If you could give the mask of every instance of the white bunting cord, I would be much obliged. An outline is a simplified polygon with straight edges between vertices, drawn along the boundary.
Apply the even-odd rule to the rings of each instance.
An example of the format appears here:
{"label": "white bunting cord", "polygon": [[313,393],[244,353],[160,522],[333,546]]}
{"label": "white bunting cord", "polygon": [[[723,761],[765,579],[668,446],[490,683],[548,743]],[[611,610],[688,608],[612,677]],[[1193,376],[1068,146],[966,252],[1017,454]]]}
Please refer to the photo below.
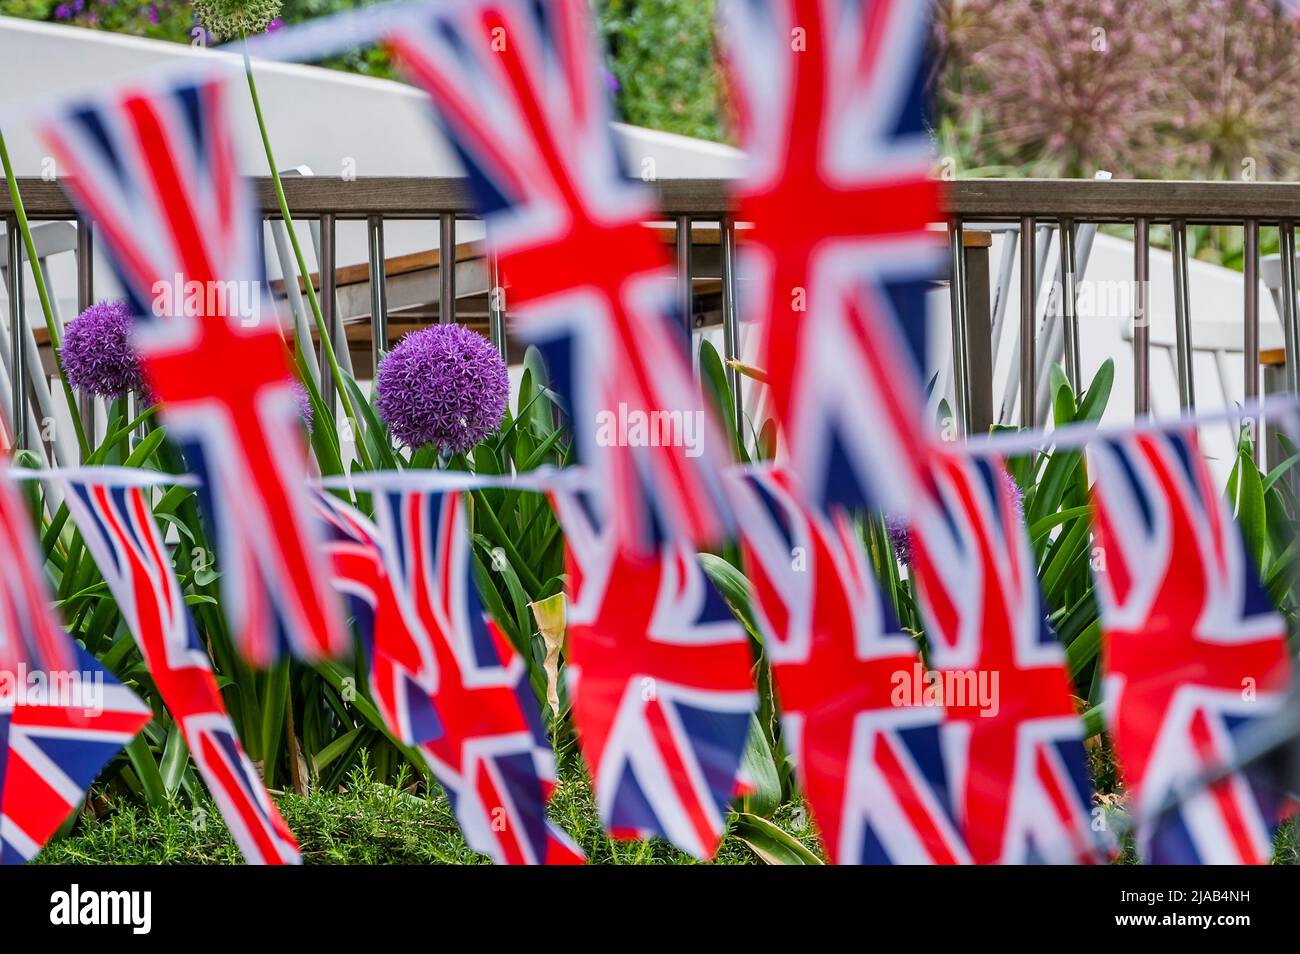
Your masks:
{"label": "white bunting cord", "polygon": [[1224,408],[1187,413],[1175,418],[1140,420],[1128,425],[1106,427],[1090,422],[1077,422],[1051,430],[1004,432],[970,437],[960,443],[961,451],[975,457],[1020,455],[1051,447],[1058,449],[1079,449],[1094,440],[1110,440],[1136,433],[1156,433],[1198,427],[1209,424],[1243,420],[1275,419],[1295,411],[1300,403],[1300,397],[1293,395],[1278,395],[1246,402],[1234,408]]}
{"label": "white bunting cord", "polygon": [[545,467],[518,475],[478,475],[462,471],[428,470],[376,471],[346,476],[334,476],[311,481],[312,485],[324,489],[356,491],[414,490],[453,491],[484,489],[510,489],[545,493],[554,488],[580,489],[588,484],[589,475],[584,467],[563,468]]}
{"label": "white bunting cord", "polygon": [[196,488],[200,486],[200,479],[194,474],[174,474],[151,470],[118,466],[77,466],[65,468],[31,469],[10,467],[3,471],[6,476],[16,481],[35,480],[47,480],[63,482],[82,482],[98,486],[115,487],[144,487],[169,485]]}
{"label": "white bunting cord", "polygon": [[[971,437],[951,445],[955,451],[975,457],[1024,455],[1046,449],[1081,449],[1094,440],[1115,440],[1134,433],[1157,433],[1237,420],[1278,420],[1300,409],[1300,395],[1277,395],[1247,402],[1236,407],[1199,411],[1168,419],[1145,419],[1126,426],[1104,427],[1094,423],[1075,423],[1051,430],[1017,431]],[[376,471],[311,479],[308,485],[322,489],[355,491],[390,490],[456,491],[482,489],[509,489],[545,493],[554,488],[582,489],[590,486],[590,475],[585,467],[545,467],[521,474],[480,475],[462,471],[414,470]],[[118,466],[78,466],[36,469],[9,467],[4,472],[13,480],[76,480],[108,486],[149,486],[168,485],[196,488],[201,484],[197,475],[182,475]],[[771,469],[771,463],[735,466],[733,470],[740,474]]]}

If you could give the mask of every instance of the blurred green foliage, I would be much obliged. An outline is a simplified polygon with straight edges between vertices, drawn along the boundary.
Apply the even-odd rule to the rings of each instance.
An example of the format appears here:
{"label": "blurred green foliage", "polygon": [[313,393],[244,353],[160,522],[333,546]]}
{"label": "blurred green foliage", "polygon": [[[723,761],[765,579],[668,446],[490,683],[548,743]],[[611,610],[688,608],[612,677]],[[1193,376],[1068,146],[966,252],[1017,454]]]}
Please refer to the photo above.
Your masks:
{"label": "blurred green foliage", "polygon": [[714,0],[597,0],[600,29],[608,48],[610,69],[617,84],[615,99],[624,119],[633,124],[711,140],[722,140],[721,82],[714,41]]}

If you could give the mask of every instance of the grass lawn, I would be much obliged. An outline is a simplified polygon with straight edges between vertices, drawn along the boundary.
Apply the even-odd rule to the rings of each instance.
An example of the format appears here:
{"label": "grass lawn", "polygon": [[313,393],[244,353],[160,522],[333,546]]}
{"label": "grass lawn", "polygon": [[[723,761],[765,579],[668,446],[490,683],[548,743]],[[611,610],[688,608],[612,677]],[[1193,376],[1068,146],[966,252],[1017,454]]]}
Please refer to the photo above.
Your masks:
{"label": "grass lawn", "polygon": [[[276,799],[287,822],[299,840],[307,864],[480,864],[488,861],[465,845],[447,802],[440,793],[428,798],[370,780],[358,773],[341,792],[317,792],[305,797],[285,793]],[[178,805],[168,812],[151,812],[133,802],[108,803],[96,798],[97,819],[83,813],[70,834],[54,841],[36,859],[39,864],[241,864],[241,858],[227,830],[210,803],[199,806]],[[612,842],[600,829],[586,780],[562,779],[552,802],[552,816],[574,837],[594,864],[694,864],[695,860],[661,841]],[[801,806],[787,803],[778,810],[773,821],[812,851],[821,852]],[[1300,864],[1300,824],[1293,818],[1278,835],[1274,864]],[[762,862],[741,837],[727,836],[715,864],[757,864]],[[1117,863],[1134,863],[1131,841],[1127,838]]]}
{"label": "grass lawn", "polygon": [[[276,803],[300,842],[306,864],[474,864],[489,863],[465,844],[445,796],[423,797],[357,776],[340,792],[316,792],[306,797],[290,794],[276,795]],[[226,828],[210,802],[196,809],[179,804],[169,812],[152,812],[130,801],[109,805],[97,803],[98,819],[81,816],[70,834],[49,844],[34,863],[47,864],[238,864],[243,862]],[[552,816],[578,842],[592,863],[635,864],[694,864],[696,860],[661,841],[614,842],[601,831],[586,781],[562,780],[552,801]],[[774,820],[812,850],[818,851],[816,836],[806,824],[801,834],[795,826],[805,816],[795,805],[784,805]],[[721,864],[757,864],[762,862],[740,838],[727,837],[715,862]]]}

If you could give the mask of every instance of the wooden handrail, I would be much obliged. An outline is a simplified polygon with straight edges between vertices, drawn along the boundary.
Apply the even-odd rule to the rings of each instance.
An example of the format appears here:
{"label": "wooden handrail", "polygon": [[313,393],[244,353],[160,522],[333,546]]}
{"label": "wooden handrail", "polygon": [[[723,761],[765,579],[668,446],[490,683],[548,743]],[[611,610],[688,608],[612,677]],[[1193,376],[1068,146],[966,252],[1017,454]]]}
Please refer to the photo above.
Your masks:
{"label": "wooden handrail", "polygon": [[[1145,216],[1154,221],[1231,222],[1254,219],[1266,224],[1283,219],[1300,219],[1300,183],[1272,183],[1065,179],[970,179],[946,183],[945,212],[969,220],[1011,220],[1028,215],[1049,221],[1061,216],[1079,221],[1114,222]],[[430,218],[442,213],[470,216],[474,211],[463,179],[423,177],[366,177],[351,179],[311,175],[283,179],[290,210],[307,218],[328,213],[344,219],[381,215],[388,217]],[[667,179],[652,184],[659,193],[659,209],[663,216],[715,217],[733,210],[730,179]],[[71,219],[76,212],[59,182],[24,176],[18,182],[29,216],[46,219]],[[274,216],[279,212],[269,178],[256,177],[255,185],[262,214]],[[0,190],[0,217],[13,212],[7,191]]]}

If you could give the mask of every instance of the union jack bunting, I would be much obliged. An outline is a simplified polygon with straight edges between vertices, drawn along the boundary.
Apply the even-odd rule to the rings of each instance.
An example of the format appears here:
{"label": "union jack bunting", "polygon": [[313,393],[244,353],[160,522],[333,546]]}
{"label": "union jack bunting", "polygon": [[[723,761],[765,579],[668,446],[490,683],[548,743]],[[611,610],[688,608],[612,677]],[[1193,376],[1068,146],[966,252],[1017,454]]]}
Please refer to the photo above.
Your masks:
{"label": "union jack bunting", "polygon": [[912,571],[940,693],[945,704],[945,750],[957,789],[957,813],[972,859],[977,863],[1093,862],[1099,853],[1090,818],[1091,789],[1086,772],[1081,723],[1077,716],[1062,648],[1046,622],[1031,552],[1001,460],[973,460],[955,452],[936,454],[932,469],[937,494],[919,509],[912,536]]}
{"label": "union jack bunting", "polygon": [[566,489],[551,494],[566,535],[571,608],[567,611],[568,673],[574,723],[592,777],[600,816],[607,831],[616,838],[663,836],[684,851],[706,860],[716,852],[730,803],[744,786],[741,762],[757,701],[751,675],[752,661],[745,633],[699,564],[693,549],[685,544],[665,545],[657,556],[645,556],[620,545]]}
{"label": "union jack bunting", "polygon": [[300,864],[299,847],[243,749],[227,711],[146,496],[146,488],[87,479],[64,478],[69,510],[138,646],[163,701],[177,721],[197,767],[244,858],[251,864]]}
{"label": "union jack bunting", "polygon": [[329,559],[334,586],[341,595],[358,630],[367,654],[371,694],[390,731],[403,743],[415,747],[444,734],[433,700],[439,680],[434,654],[427,652],[431,639],[413,637],[384,564],[378,531],[369,518],[331,494],[319,491],[314,501],[317,514],[327,528],[326,553]]}
{"label": "union jack bunting", "polygon": [[22,666],[33,672],[78,671],[77,658],[74,644],[48,608],[51,602],[45,582],[42,559],[24,503],[8,476],[8,466],[0,459],[0,673],[16,674]]}
{"label": "union jack bunting", "polygon": [[1197,776],[1231,768],[1239,740],[1280,707],[1290,678],[1285,623],[1266,597],[1226,502],[1216,493],[1192,432],[1142,432],[1092,443],[1089,453],[1094,475],[1094,531],[1104,559],[1095,575],[1101,611],[1107,712],[1116,755],[1133,801],[1139,851],[1152,863],[1268,864],[1280,803],[1252,774],[1237,771],[1207,789],[1190,790]]}
{"label": "union jack bunting", "polygon": [[829,520],[807,510],[787,473],[753,470],[741,478],[737,508],[745,567],[753,588],[753,610],[775,678],[785,738],[830,859],[837,864],[950,864],[970,861],[950,806],[950,783],[941,748],[942,706],[922,704],[923,665],[916,643],[901,630],[890,607],[881,598],[860,541],[842,511]]}
{"label": "union jack bunting", "polygon": [[20,863],[33,857],[79,805],[88,787],[106,763],[149,721],[150,710],[72,641],[55,620],[42,571],[42,561],[22,504],[0,464],[0,864]]}
{"label": "union jack bunting", "polygon": [[74,645],[75,669],[60,671],[43,697],[22,699],[10,706],[0,699],[0,864],[17,864],[32,859],[79,805],[89,787],[106,764],[129,742],[151,718],[149,708],[91,657]]}
{"label": "union jack bunting", "polygon": [[[407,696],[421,686],[434,711],[423,719],[412,716],[409,697],[390,705],[407,707],[407,726],[425,726],[418,748],[447,794],[469,846],[504,864],[580,864],[584,855],[545,815],[555,782],[554,756],[541,723],[539,707],[524,661],[485,615],[473,581],[467,513],[459,494],[396,489],[374,493],[378,527],[337,499],[326,503],[355,539],[376,541],[382,560],[382,575],[354,591],[365,601],[364,588],[375,592],[374,659],[387,655],[389,671],[403,678]],[[386,625],[393,612],[392,606],[401,625]],[[404,659],[415,668],[401,673]],[[351,585],[352,577],[344,573],[343,586]]]}
{"label": "union jack bunting", "polygon": [[[651,553],[660,536],[718,539],[729,524],[721,478],[728,448],[692,377],[681,316],[674,313],[673,281],[661,243],[643,223],[654,215],[651,191],[627,178],[609,128],[610,115],[585,0],[470,0],[433,11],[388,40],[402,66],[431,94],[440,124],[466,167],[469,184],[496,251],[521,332],[540,345],[547,358],[550,387],[564,399],[575,436],[577,461],[596,471],[602,507],[623,538]],[[570,373],[582,361],[583,375]]]}
{"label": "union jack bunting", "polygon": [[345,654],[350,645],[327,584],[304,485],[307,474],[304,439],[298,419],[289,359],[266,288],[251,191],[237,171],[225,80],[207,79],[151,90],[129,89],[74,105],[41,124],[41,134],[70,177],[63,180],[84,215],[92,220],[137,311],[136,343],[171,436],[179,442],[191,470],[203,477],[202,502],[214,528],[222,574],[223,602],[237,646],[253,665],[269,665],[285,643],[308,662]]}
{"label": "union jack bunting", "polygon": [[925,359],[925,291],[940,269],[942,248],[925,227],[939,218],[939,185],[928,176],[933,161],[922,110],[930,5],[914,0],[729,0],[721,6],[723,50],[749,173],[739,185],[739,219],[754,223],[738,253],[751,311],[762,317],[762,359],[793,469],[814,506],[827,513],[833,503],[907,513],[926,477],[927,432],[921,372]]}

